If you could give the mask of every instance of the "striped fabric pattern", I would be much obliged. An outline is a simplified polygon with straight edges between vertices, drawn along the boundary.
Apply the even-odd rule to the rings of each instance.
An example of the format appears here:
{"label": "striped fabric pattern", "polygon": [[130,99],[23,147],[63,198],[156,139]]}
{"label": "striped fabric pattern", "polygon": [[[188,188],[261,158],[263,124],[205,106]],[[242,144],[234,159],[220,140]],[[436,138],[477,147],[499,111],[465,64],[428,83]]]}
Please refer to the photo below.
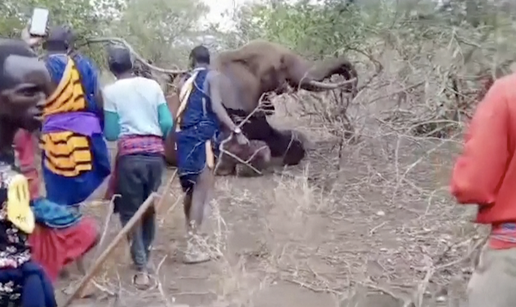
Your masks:
{"label": "striped fabric pattern", "polygon": [[125,155],[131,154],[146,153],[164,153],[164,144],[162,138],[157,136],[143,135],[128,135],[120,138],[118,142],[118,157]]}
{"label": "striped fabric pattern", "polygon": [[491,240],[497,240],[503,242],[512,243],[516,244],[516,223],[505,223],[497,227],[493,227],[490,237]]}
{"label": "striped fabric pattern", "polygon": [[143,135],[129,135],[123,136],[118,140],[118,152],[115,161],[114,169],[108,182],[108,188],[103,198],[108,200],[112,198],[115,192],[116,186],[117,162],[118,158],[125,155],[135,154],[154,153],[164,154],[164,144],[163,139],[157,136]]}

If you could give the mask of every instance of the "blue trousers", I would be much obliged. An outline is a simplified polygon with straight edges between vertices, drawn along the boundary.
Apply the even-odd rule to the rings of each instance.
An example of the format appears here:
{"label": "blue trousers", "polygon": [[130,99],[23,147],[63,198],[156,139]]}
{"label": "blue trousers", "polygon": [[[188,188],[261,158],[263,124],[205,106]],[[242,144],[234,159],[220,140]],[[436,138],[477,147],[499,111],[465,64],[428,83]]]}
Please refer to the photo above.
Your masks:
{"label": "blue trousers", "polygon": [[[122,196],[115,199],[115,211],[119,213],[120,220],[123,227],[129,221],[139,208],[142,203],[154,192],[156,192],[161,184],[161,179],[165,166],[164,157],[159,154],[136,154],[121,156],[117,162],[117,179],[115,193]],[[140,222],[129,235],[130,249],[132,260],[138,270],[143,271],[147,269],[147,265],[150,257],[150,249],[155,236],[156,227],[155,224],[155,212],[153,206],[149,211],[145,213]]]}

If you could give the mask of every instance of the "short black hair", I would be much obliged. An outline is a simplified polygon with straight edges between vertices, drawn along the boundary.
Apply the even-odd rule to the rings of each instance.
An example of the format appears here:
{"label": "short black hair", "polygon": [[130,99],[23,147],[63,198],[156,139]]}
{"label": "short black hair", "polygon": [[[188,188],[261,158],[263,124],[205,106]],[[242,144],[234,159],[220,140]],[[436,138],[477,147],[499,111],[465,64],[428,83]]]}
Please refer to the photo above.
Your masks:
{"label": "short black hair", "polygon": [[73,43],[74,35],[70,27],[63,25],[59,26],[55,26],[50,29],[45,41],[44,45],[44,49],[48,51],[66,51]]}
{"label": "short black hair", "polygon": [[118,75],[131,71],[133,68],[133,62],[130,50],[124,47],[120,46],[109,46],[107,52],[108,50],[108,65],[110,70],[113,74]]}
{"label": "short black hair", "polygon": [[204,64],[210,64],[210,54],[209,49],[202,45],[199,45],[192,49],[192,50],[189,57],[195,61],[195,63]]}

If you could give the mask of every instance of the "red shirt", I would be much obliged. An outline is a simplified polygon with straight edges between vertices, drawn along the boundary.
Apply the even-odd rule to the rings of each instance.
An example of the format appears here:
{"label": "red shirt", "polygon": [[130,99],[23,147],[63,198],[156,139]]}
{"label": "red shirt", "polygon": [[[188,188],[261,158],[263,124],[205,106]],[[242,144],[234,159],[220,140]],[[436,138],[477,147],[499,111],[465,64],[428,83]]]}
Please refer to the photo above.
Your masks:
{"label": "red shirt", "polygon": [[[457,159],[453,172],[451,183],[451,192],[460,204],[473,204],[479,206],[476,223],[496,225],[495,230],[503,223],[516,223],[516,160],[514,155],[516,146],[516,74],[512,74],[496,81],[487,93],[483,100],[478,106],[465,136],[465,145],[462,153]],[[516,230],[513,237],[516,238]],[[515,244],[510,244],[512,248]]]}
{"label": "red shirt", "polygon": [[17,131],[14,140],[14,147],[18,158],[19,164],[22,174],[26,176],[29,182],[29,188],[31,196],[31,201],[40,197],[40,184],[39,175],[35,163],[35,155],[37,154],[35,148],[35,139],[31,133],[26,130],[21,129]]}

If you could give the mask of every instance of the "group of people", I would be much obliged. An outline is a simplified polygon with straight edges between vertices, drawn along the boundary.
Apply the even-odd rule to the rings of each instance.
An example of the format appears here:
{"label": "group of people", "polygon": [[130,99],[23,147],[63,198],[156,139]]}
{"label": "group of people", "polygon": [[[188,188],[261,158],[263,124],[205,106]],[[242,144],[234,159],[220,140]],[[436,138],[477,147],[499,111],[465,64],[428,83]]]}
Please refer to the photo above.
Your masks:
{"label": "group of people", "polygon": [[[73,49],[73,33],[67,27],[52,27],[45,38],[32,37],[25,28],[21,40],[0,40],[0,194],[2,205],[0,211],[0,307],[7,301],[19,300],[22,307],[55,307],[52,284],[67,273],[66,266],[74,262],[83,273],[82,257],[97,244],[99,232],[95,219],[83,215],[80,205],[111,175],[110,186],[119,197],[115,198],[115,209],[123,226],[128,222],[148,196],[160,187],[165,168],[163,141],[176,123],[179,179],[185,195],[184,202],[188,239],[184,259],[185,263],[198,263],[210,260],[210,255],[198,241],[200,227],[213,194],[214,180],[213,168],[220,130],[230,131],[240,145],[249,142],[231,119],[222,104],[218,73],[209,69],[210,55],[207,48],[199,46],[192,50],[190,57],[192,71],[180,81],[180,108],[174,119],[169,110],[164,92],[155,80],[134,75],[131,51],[123,47],[114,46],[108,47],[108,66],[117,81],[101,89],[98,70],[92,61]],[[133,284],[143,290],[151,285],[152,269],[149,264],[151,249],[156,230],[154,208],[150,208],[128,237],[134,269]],[[106,141],[117,141],[118,152],[112,170]],[[35,146],[38,137],[41,150],[42,183],[39,177]],[[40,45],[44,51],[43,57],[39,59],[34,49]],[[26,182],[10,179],[19,173],[24,174]],[[40,190],[42,184],[45,189],[45,197]]]}
{"label": "group of people", "polygon": [[[180,83],[180,108],[174,119],[170,113],[161,87],[153,80],[134,75],[130,51],[121,47],[111,47],[108,52],[108,66],[118,80],[102,89],[99,83],[98,71],[92,61],[72,49],[72,32],[64,27],[54,27],[44,39],[31,37],[25,29],[22,40],[0,39],[0,307],[14,302],[23,307],[56,307],[53,285],[68,264],[76,262],[81,270],[81,259],[98,241],[98,229],[93,219],[82,215],[80,204],[111,175],[113,192],[122,196],[115,200],[115,208],[122,224],[127,223],[145,199],[160,186],[164,168],[163,141],[176,122],[178,165],[181,185],[185,193],[184,206],[189,238],[185,258],[186,263],[197,263],[209,260],[211,256],[195,241],[213,192],[214,176],[212,171],[220,129],[230,130],[241,145],[248,142],[240,130],[231,120],[222,104],[218,72],[209,69],[210,55],[205,47],[199,46],[193,49],[190,56],[192,70]],[[516,194],[513,189],[516,184],[516,125],[512,118],[516,115],[514,86],[516,77],[515,73],[495,82],[477,109],[466,135],[465,147],[453,170],[451,189],[458,202],[478,205],[477,223],[492,225],[492,230],[468,287],[469,306],[512,307],[516,302],[516,295],[512,283],[516,278],[513,265],[516,260]],[[130,249],[135,271],[133,282],[137,287],[146,288],[151,282],[150,254],[155,232],[155,211],[149,210],[130,236]],[[34,132],[39,135],[42,152],[41,162],[45,196],[41,194],[34,149]],[[106,140],[118,142],[118,152],[112,172]],[[41,60],[31,48],[42,43],[45,54]]]}

